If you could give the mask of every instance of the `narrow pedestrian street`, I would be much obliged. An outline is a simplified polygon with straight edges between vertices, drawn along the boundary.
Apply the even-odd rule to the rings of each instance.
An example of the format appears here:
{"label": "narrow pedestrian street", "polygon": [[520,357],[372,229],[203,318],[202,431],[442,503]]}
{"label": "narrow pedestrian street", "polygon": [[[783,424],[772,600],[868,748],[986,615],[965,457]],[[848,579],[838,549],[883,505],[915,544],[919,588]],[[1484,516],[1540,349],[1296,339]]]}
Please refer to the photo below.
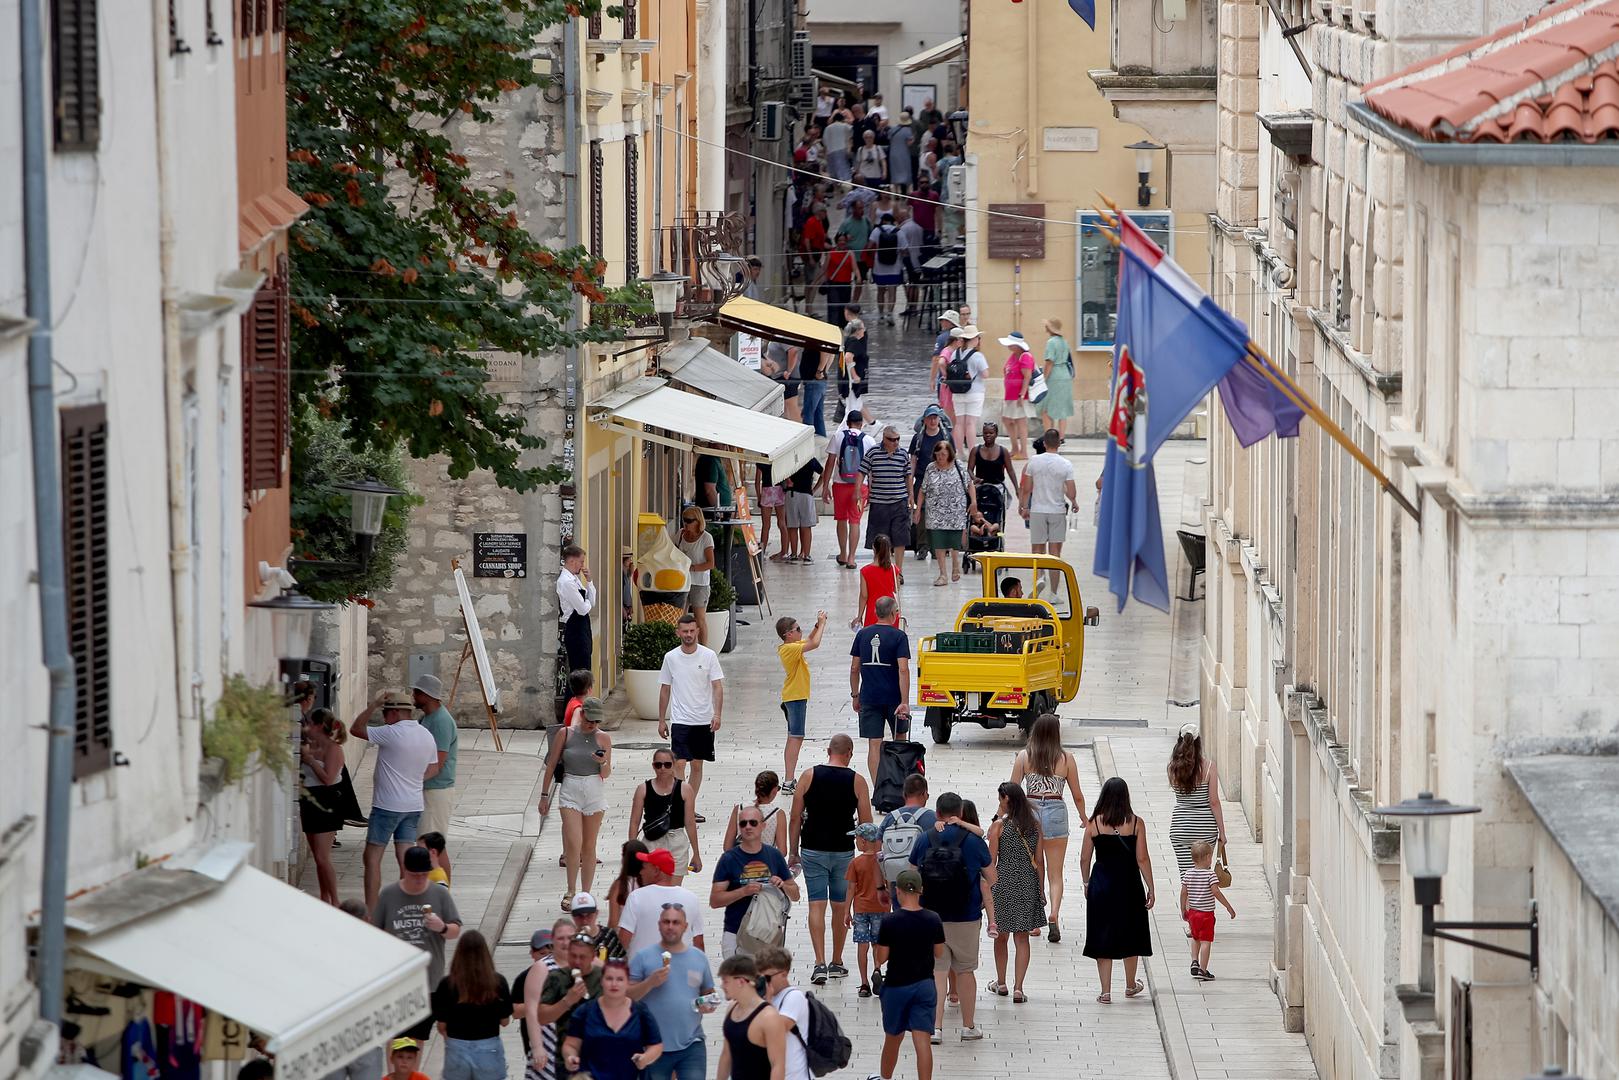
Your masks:
{"label": "narrow pedestrian street", "polygon": [[[1077,825],[1069,848],[1060,945],[1036,939],[1023,1006],[982,989],[993,977],[993,954],[986,938],[978,971],[980,1044],[962,1044],[958,1009],[946,1010],[944,1043],[936,1052],[936,1073],[968,1080],[1006,1077],[1012,1068],[1031,1077],[1262,1077],[1284,1080],[1316,1076],[1302,1036],[1285,1032],[1268,980],[1270,949],[1269,902],[1257,851],[1235,803],[1226,807],[1236,881],[1229,893],[1240,917],[1220,922],[1215,953],[1220,979],[1200,984],[1187,973],[1168,823],[1173,801],[1163,770],[1176,730],[1197,718],[1196,633],[1202,605],[1178,601],[1171,617],[1132,602],[1121,615],[1089,567],[1095,533],[1090,514],[1073,520],[1064,555],[1075,566],[1086,604],[1101,607],[1101,623],[1088,629],[1081,693],[1061,708],[1065,743],[1076,755],[1088,804],[1106,775],[1123,775],[1149,828],[1157,894],[1153,959],[1143,965],[1150,993],[1126,1000],[1117,970],[1112,1005],[1097,1003],[1096,966],[1083,955],[1085,918]],[[723,657],[727,703],[715,762],[706,770],[701,805],[709,820],[699,828],[706,868],[716,860],[729,808],[750,795],[757,771],[783,768],[774,618],[787,613],[809,625],[820,607],[830,614],[823,648],[810,656],[813,676],[809,729],[799,768],[821,763],[832,734],[857,731],[847,692],[848,623],[858,602],[858,577],[834,563],[835,524],[824,514],[815,532],[813,565],[766,564],[770,610],[743,609],[738,647]],[[497,965],[510,978],[526,964],[529,935],[555,922],[563,886],[559,821],[541,822],[536,812],[541,732],[506,732],[504,753],[496,753],[487,732],[464,727],[451,849],[457,898],[467,922],[498,938]],[[935,746],[919,721],[932,795],[951,790],[976,801],[986,821],[1022,741],[1016,731],[958,727],[948,746]],[[926,333],[873,326],[871,420],[896,423],[905,433],[932,397],[927,381]],[[592,890],[601,897],[615,869],[634,787],[649,777],[651,753],[660,744],[655,723],[628,720],[616,731],[608,810]],[[1186,570],[1173,534],[1180,523],[1194,523],[1205,480],[1204,443],[1179,439],[1156,457],[1166,543],[1177,593],[1185,589]],[[975,576],[945,588],[931,587],[932,569],[908,556],[902,608],[912,642],[951,625],[963,601],[977,592]],[[856,1047],[850,1075],[874,1072],[881,1040],[879,1002],[856,998],[857,976],[815,990],[837,1013]],[[1075,438],[1062,449],[1075,465],[1077,489],[1086,503],[1103,462],[1101,441]],[[810,945],[803,904],[796,906],[788,938],[798,982],[808,985]],[[358,895],[360,838],[352,829],[339,856],[342,894]],[[503,1033],[514,1075],[522,1065],[516,1024]],[[1007,550],[1027,549],[1027,529],[1013,517]],[[706,869],[685,882],[705,899],[711,877]],[[908,1049],[901,1059],[901,1075],[915,1075]],[[426,1061],[431,1076],[441,1051],[436,1043]],[[717,933],[710,933],[711,962],[718,964]],[[708,1023],[712,1048],[720,1023],[716,1015]],[[853,941],[843,959],[855,970]],[[370,770],[361,768],[362,802]]]}

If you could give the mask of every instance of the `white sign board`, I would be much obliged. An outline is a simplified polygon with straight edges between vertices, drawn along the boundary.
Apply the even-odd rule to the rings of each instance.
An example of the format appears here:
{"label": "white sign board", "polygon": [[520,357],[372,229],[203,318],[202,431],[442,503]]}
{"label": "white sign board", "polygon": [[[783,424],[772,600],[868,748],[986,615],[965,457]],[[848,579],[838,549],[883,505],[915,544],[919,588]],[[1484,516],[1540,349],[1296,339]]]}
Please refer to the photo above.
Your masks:
{"label": "white sign board", "polygon": [[1066,152],[1095,152],[1099,150],[1099,136],[1098,129],[1089,127],[1045,127],[1043,131],[1043,149],[1047,151]]}
{"label": "white sign board", "polygon": [[494,679],[486,647],[465,576],[458,565],[453,571],[459,595],[459,600],[475,661],[476,668],[484,699],[491,710],[499,712],[499,691]]}
{"label": "white sign board", "polygon": [[757,371],[761,369],[764,352],[764,339],[744,333],[736,333],[734,337],[734,356],[744,367]]}

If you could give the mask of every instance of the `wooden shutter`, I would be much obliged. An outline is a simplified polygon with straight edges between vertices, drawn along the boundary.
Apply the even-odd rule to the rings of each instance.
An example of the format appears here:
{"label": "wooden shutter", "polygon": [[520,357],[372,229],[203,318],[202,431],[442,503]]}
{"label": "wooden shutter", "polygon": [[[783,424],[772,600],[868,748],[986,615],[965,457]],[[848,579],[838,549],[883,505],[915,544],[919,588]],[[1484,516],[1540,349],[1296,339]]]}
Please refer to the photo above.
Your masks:
{"label": "wooden shutter", "polygon": [[599,12],[588,17],[587,36],[591,40],[601,40],[603,32],[603,18]]}
{"label": "wooden shutter", "polygon": [[275,275],[260,288],[242,322],[243,391],[242,408],[244,486],[248,491],[282,487],[289,414],[289,336],[286,262],[284,256]]}
{"label": "wooden shutter", "polygon": [[591,219],[590,252],[597,259],[602,258],[603,244],[604,168],[604,152],[601,140],[591,140],[590,146]]}
{"label": "wooden shutter", "polygon": [[76,779],[109,768],[112,762],[108,532],[107,422],[105,405],[65,409],[61,414],[61,479],[69,646],[75,663],[77,687],[74,736],[74,775]]}
{"label": "wooden shutter", "polygon": [[93,151],[98,148],[101,103],[99,89],[98,0],[51,0],[51,28],[55,137],[55,149],[59,151]]}
{"label": "wooden shutter", "polygon": [[269,9],[271,0],[255,0],[253,24],[253,35],[262,35],[266,33],[269,23]]}
{"label": "wooden shutter", "polygon": [[[625,282],[632,281],[639,277],[639,239],[638,212],[639,186],[638,179],[639,157],[638,136],[627,134],[624,144],[625,197],[626,207]],[[633,10],[627,6],[626,11]]]}
{"label": "wooden shutter", "polygon": [[288,0],[268,0],[272,5],[271,30],[276,33],[284,33],[286,28],[286,12]]}
{"label": "wooden shutter", "polygon": [[239,18],[237,28],[237,35],[241,38],[246,39],[253,36],[254,16],[257,0],[240,0],[239,7]]}
{"label": "wooden shutter", "polygon": [[622,26],[624,39],[635,39],[638,35],[638,8],[639,0],[623,0]]}

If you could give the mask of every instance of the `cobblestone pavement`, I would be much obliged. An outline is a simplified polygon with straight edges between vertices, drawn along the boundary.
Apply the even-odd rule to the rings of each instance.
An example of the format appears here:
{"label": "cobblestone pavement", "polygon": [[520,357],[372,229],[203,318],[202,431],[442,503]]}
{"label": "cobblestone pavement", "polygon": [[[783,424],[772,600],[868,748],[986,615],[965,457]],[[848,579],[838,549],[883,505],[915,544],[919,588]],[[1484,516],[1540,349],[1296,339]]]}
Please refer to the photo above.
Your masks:
{"label": "cobblestone pavement", "polygon": [[[1283,1033],[1276,1000],[1269,989],[1269,895],[1254,846],[1235,803],[1225,808],[1237,878],[1232,893],[1240,918],[1220,921],[1215,953],[1219,982],[1198,984],[1187,975],[1168,825],[1173,798],[1162,773],[1170,742],[1180,723],[1196,719],[1196,636],[1203,605],[1178,603],[1173,618],[1133,603],[1120,615],[1089,565],[1095,537],[1089,514],[1081,514],[1070,533],[1067,552],[1089,603],[1102,607],[1101,625],[1088,629],[1082,691],[1062,708],[1065,743],[1075,750],[1088,802],[1099,788],[1098,765],[1127,777],[1151,832],[1160,905],[1155,913],[1155,959],[1145,966],[1151,994],[1097,1004],[1096,966],[1083,956],[1084,904],[1078,875],[1078,832],[1068,852],[1062,944],[1035,941],[1024,1006],[985,993],[994,961],[986,938],[979,968],[978,1022],[988,1037],[978,1044],[959,1041],[960,1013],[947,1010],[944,1045],[936,1049],[936,1074],[966,1080],[1022,1074],[1032,1077],[1314,1077],[1302,1036]],[[783,613],[809,623],[818,607],[831,615],[823,649],[810,655],[813,678],[809,731],[799,768],[824,761],[826,741],[836,732],[857,733],[847,694],[848,624],[858,601],[858,577],[825,557],[836,548],[834,526],[827,516],[816,529],[814,565],[765,564],[772,610],[742,609],[737,650],[721,658],[727,677],[725,718],[716,762],[706,772],[701,804],[710,821],[699,828],[705,860],[713,864],[730,807],[751,794],[753,777],[762,767],[780,771],[783,727],[777,704],[781,677],[772,622]],[[541,744],[536,733],[510,733],[505,754],[494,753],[486,733],[464,729],[454,835],[456,894],[470,927],[477,924],[513,847],[533,842],[532,857],[500,934],[497,963],[509,977],[522,968],[530,932],[555,920],[562,888],[559,823],[541,825],[534,811]],[[992,813],[995,785],[1008,776],[1020,741],[1017,731],[959,727],[948,746],[934,746],[919,724],[933,793],[954,789]],[[914,332],[874,327],[872,416],[908,427],[931,397],[925,382],[928,340]],[[605,889],[625,835],[633,786],[649,777],[657,725],[631,720],[612,734],[616,749],[595,889]],[[1203,482],[1203,444],[1176,440],[1157,455],[1158,479],[1172,577],[1186,580],[1173,534],[1179,519],[1193,522]],[[977,585],[969,575],[947,588],[931,588],[932,566],[908,559],[901,603],[913,641],[948,626]],[[853,976],[816,990],[839,1015],[856,1048],[848,1076],[875,1074],[881,1037],[879,1003],[857,998]],[[1102,444],[1078,439],[1066,446],[1085,504],[1102,465]],[[360,835],[349,829],[339,859],[343,895],[358,895]],[[810,951],[804,916],[796,913],[787,944],[799,958],[795,975],[807,985]],[[505,1033],[514,1076],[522,1070],[515,1026]],[[1013,520],[1008,549],[1027,550],[1027,531]],[[719,1018],[709,1019],[710,1062],[717,1058]],[[706,898],[709,876],[697,873],[687,883]],[[908,1048],[898,1073],[916,1075]],[[711,961],[718,966],[718,933],[711,935]],[[853,942],[843,958],[854,969]]]}

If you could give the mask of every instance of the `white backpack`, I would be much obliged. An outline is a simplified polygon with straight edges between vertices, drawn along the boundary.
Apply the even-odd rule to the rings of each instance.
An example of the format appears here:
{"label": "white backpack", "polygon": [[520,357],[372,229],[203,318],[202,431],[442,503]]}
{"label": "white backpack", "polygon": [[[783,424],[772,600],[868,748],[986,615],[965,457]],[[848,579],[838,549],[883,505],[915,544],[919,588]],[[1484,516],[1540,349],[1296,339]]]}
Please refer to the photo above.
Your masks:
{"label": "white backpack", "polygon": [[882,833],[880,862],[885,878],[891,885],[895,883],[900,872],[910,865],[910,857],[917,841],[923,834],[924,830],[917,820],[926,811],[926,807],[911,807],[894,811],[892,824]]}

